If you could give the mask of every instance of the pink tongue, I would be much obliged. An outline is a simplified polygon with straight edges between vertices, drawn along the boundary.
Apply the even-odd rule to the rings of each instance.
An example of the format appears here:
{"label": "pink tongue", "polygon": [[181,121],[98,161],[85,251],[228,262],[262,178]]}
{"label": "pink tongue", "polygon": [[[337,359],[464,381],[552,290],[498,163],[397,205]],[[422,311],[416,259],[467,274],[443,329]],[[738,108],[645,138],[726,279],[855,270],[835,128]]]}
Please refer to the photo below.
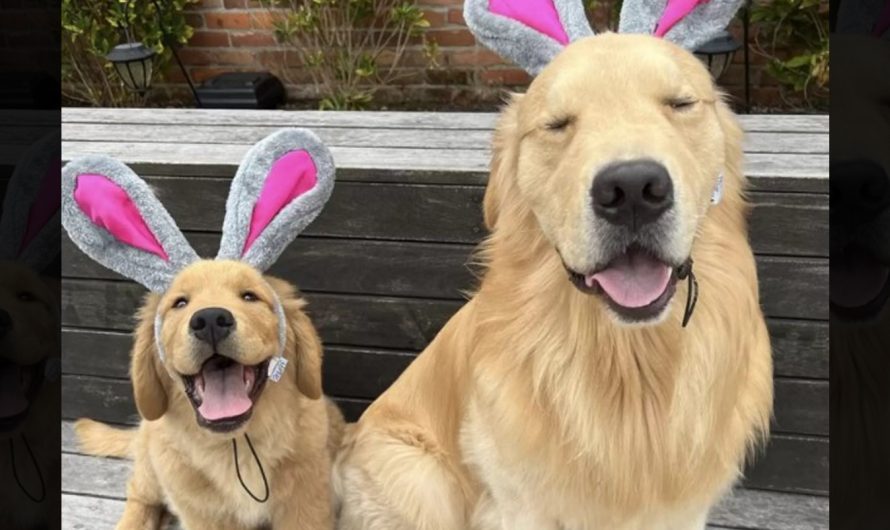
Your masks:
{"label": "pink tongue", "polygon": [[644,253],[633,252],[621,257],[607,268],[595,274],[586,276],[585,280],[588,287],[593,287],[594,282],[598,283],[603,290],[614,302],[623,307],[632,308],[644,307],[652,303],[665,291],[671,276],[671,269],[665,264]]}
{"label": "pink tongue", "polygon": [[204,389],[202,402],[198,410],[202,417],[211,421],[239,416],[249,410],[252,404],[245,387],[243,365],[234,363],[224,368],[220,368],[211,364],[206,367],[203,372]]}
{"label": "pink tongue", "polygon": [[829,285],[830,298],[833,303],[844,307],[853,308],[865,305],[878,296],[890,276],[890,269],[884,266],[867,253],[853,250],[848,252],[842,257],[832,260],[832,270]]}
{"label": "pink tongue", "polygon": [[10,417],[24,412],[28,408],[28,403],[24,395],[21,378],[21,369],[16,366],[7,364],[0,369],[0,418]]}

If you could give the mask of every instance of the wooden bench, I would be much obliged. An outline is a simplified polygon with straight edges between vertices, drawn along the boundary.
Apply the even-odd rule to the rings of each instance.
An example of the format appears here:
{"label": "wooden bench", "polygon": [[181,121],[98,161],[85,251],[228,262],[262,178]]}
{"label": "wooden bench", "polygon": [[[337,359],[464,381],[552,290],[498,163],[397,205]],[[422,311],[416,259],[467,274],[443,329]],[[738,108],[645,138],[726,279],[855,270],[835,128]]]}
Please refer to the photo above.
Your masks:
{"label": "wooden bench", "polygon": [[[325,387],[352,420],[399,375],[463,302],[474,281],[467,259],[485,233],[480,204],[487,178],[494,114],[450,113],[231,111],[184,109],[64,109],[63,114],[63,159],[98,152],[122,159],[153,184],[197,251],[210,257],[216,250],[229,181],[248,146],[280,127],[311,127],[331,146],[338,168],[336,190],[325,211],[285,254],[271,272],[296,282],[308,297],[310,313],[326,344]],[[746,132],[746,170],[751,182],[751,241],[757,255],[762,299],[774,346],[776,403],[773,435],[766,451],[747,471],[741,486],[711,514],[714,527],[771,530],[828,528],[828,356],[827,299],[828,261],[828,116],[741,116]],[[63,483],[65,528],[111,528],[122,506],[128,462],[90,458],[79,453],[71,437],[69,420],[83,416],[126,425],[137,421],[127,370],[133,315],[144,289],[96,265],[65,239],[63,243],[63,411],[64,425]]]}

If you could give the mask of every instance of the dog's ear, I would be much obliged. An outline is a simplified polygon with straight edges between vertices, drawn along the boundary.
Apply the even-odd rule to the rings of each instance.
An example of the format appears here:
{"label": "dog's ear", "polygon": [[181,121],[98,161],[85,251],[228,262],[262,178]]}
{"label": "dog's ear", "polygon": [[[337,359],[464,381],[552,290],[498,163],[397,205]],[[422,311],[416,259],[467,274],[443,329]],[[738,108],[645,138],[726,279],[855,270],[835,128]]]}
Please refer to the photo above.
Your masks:
{"label": "dog's ear", "polygon": [[285,312],[295,348],[296,361],[295,374],[297,387],[302,394],[311,399],[319,399],[322,394],[322,343],[309,318],[302,310],[305,304],[301,299],[291,299],[285,302]]}
{"label": "dog's ear", "polygon": [[516,148],[514,144],[518,132],[517,113],[518,106],[516,102],[523,96],[516,94],[511,96],[511,101],[501,114],[494,135],[491,168],[483,202],[483,215],[485,224],[490,232],[494,229],[502,209],[507,200],[506,196],[513,183],[516,171]]}
{"label": "dog's ear", "polygon": [[583,3],[579,0],[466,0],[464,4],[464,17],[470,30],[480,42],[503,57],[512,61],[533,75],[537,74],[559,53],[571,42],[593,34],[585,13]]}
{"label": "dog's ear", "polygon": [[243,260],[261,271],[268,269],[277,259],[287,246],[320,212],[332,193],[334,182],[334,165],[331,153],[315,134],[305,129],[288,129],[274,133],[253,146],[246,155],[233,180],[227,203],[218,259]]}
{"label": "dog's ear", "polygon": [[158,419],[168,410],[168,397],[166,388],[162,381],[163,369],[155,344],[156,336],[154,330],[158,299],[157,295],[149,295],[138,316],[138,324],[134,333],[134,343],[131,359],[131,377],[137,409],[142,417],[150,421]]}
{"label": "dog's ear", "polygon": [[644,33],[662,37],[691,51],[697,48],[725,29],[742,4],[742,0],[624,0],[621,11],[619,23],[619,33]]}
{"label": "dog's ear", "polygon": [[125,165],[111,158],[93,155],[73,160],[64,167],[62,174],[62,223],[71,239],[82,251],[104,266],[140,283],[155,292],[163,292],[181,269],[199,258],[147,184]]}
{"label": "dog's ear", "polygon": [[61,161],[59,132],[54,132],[44,136],[23,153],[9,180],[0,218],[0,258],[17,260],[38,272],[42,271],[58,257],[61,233],[59,221],[61,202],[60,189]]}

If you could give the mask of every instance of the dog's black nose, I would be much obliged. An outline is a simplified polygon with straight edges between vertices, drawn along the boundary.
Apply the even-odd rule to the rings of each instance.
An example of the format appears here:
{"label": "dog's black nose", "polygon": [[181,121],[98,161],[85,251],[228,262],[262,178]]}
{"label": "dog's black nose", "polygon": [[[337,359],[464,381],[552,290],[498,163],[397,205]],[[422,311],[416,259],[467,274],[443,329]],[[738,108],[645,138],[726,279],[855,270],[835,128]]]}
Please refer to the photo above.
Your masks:
{"label": "dog's black nose", "polygon": [[231,312],[223,308],[205,308],[194,313],[190,321],[190,329],[195,337],[212,345],[214,345],[227,337],[235,326],[235,319]]}
{"label": "dog's black nose", "polygon": [[10,315],[6,310],[0,309],[0,338],[3,338],[12,327],[12,320]]}
{"label": "dog's black nose", "polygon": [[667,170],[663,165],[651,160],[632,160],[609,165],[601,170],[595,177],[591,191],[594,213],[611,223],[628,227],[635,230],[642,226],[656,221],[673,203],[673,185]]}
{"label": "dog's black nose", "polygon": [[858,226],[871,220],[890,206],[890,181],[882,166],[870,160],[861,159],[859,160],[844,160],[830,164],[830,222],[850,226]]}

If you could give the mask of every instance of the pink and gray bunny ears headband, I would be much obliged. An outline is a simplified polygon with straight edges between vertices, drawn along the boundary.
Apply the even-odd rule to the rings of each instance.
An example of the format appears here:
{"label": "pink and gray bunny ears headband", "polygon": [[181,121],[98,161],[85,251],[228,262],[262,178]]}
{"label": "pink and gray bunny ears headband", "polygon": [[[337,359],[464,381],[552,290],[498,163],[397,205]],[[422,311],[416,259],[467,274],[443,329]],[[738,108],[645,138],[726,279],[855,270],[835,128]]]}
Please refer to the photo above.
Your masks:
{"label": "pink and gray bunny ears headband", "polygon": [[[153,292],[164,292],[180,270],[200,259],[148,185],[124,164],[104,156],[87,156],[70,161],[62,170],[62,222],[73,242],[85,253],[104,266],[142,284]],[[258,143],[248,151],[233,180],[227,202],[218,259],[242,260],[263,272],[269,268],[299,233],[320,213],[334,187],[334,164],[330,152],[317,136],[305,129],[289,129],[276,132]]]}
{"label": "pink and gray bunny ears headband", "polygon": [[[588,22],[581,0],[465,0],[464,16],[468,26],[477,39],[489,48],[520,66],[533,75],[537,75],[569,43],[594,34]],[[690,50],[695,49],[726,28],[743,0],[624,0],[620,16],[618,31],[622,33],[644,33],[662,37]]]}

